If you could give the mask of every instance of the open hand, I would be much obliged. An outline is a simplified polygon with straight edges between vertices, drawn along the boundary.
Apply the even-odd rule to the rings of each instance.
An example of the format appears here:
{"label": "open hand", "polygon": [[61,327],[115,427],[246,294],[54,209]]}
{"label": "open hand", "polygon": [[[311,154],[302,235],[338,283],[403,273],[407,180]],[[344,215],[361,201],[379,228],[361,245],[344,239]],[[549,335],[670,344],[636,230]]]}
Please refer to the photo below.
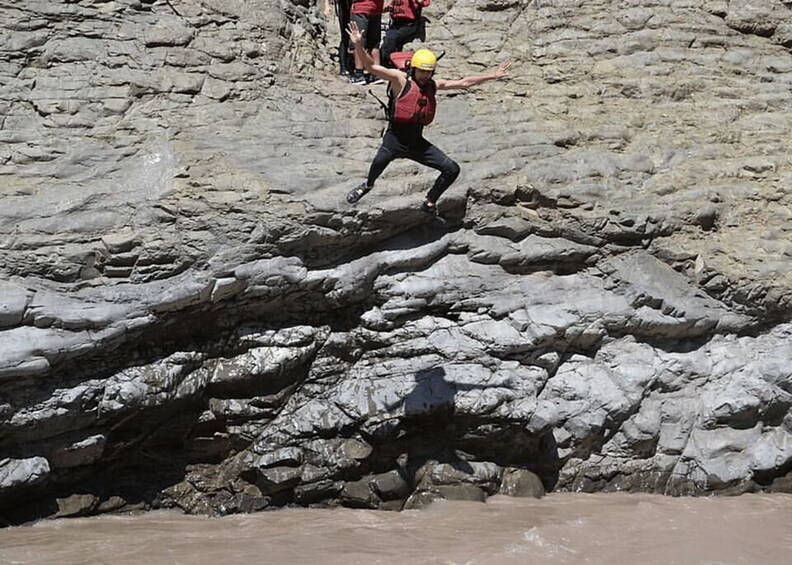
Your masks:
{"label": "open hand", "polygon": [[357,25],[353,20],[348,24],[347,31],[348,35],[349,33],[350,41],[354,44],[361,43],[362,39],[362,34],[359,29]]}
{"label": "open hand", "polygon": [[511,61],[503,61],[498,67],[494,74],[496,79],[504,78],[509,76],[509,70],[511,66]]}

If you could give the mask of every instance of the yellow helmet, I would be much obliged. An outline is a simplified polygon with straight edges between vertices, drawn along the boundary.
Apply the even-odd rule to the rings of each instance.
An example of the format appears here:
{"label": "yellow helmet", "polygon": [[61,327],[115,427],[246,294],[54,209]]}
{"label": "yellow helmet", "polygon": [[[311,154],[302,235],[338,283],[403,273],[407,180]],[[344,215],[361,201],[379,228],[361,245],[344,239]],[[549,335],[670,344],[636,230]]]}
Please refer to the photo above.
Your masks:
{"label": "yellow helmet", "polygon": [[429,71],[434,71],[436,66],[437,58],[429,49],[418,49],[413,55],[411,59],[410,66],[411,68]]}

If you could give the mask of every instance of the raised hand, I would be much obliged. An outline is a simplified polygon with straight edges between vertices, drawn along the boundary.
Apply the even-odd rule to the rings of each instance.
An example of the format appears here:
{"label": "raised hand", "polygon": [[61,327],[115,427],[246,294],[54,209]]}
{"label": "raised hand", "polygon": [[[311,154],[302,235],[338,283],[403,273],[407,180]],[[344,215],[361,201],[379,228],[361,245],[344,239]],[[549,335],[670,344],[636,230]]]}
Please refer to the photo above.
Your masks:
{"label": "raised hand", "polygon": [[348,35],[349,33],[350,41],[354,44],[359,44],[362,40],[362,34],[359,29],[357,25],[353,20],[348,24],[347,31]]}
{"label": "raised hand", "polygon": [[509,70],[511,66],[511,61],[503,61],[498,67],[494,74],[496,79],[504,78],[509,76]]}

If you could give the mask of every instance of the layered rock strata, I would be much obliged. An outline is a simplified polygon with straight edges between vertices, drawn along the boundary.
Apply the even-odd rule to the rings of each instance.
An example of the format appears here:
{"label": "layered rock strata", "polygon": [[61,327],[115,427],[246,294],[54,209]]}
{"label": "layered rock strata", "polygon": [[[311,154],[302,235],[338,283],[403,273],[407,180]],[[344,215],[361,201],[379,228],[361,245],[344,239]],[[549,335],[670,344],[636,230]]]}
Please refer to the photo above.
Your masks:
{"label": "layered rock strata", "polygon": [[484,73],[506,58],[514,60],[512,79],[445,96],[427,136],[460,162],[464,173],[439,204],[452,221],[447,229],[435,225],[416,208],[434,174],[406,161],[391,166],[373,192],[352,208],[343,197],[365,172],[385,123],[373,97],[333,76],[334,29],[309,2],[87,1],[7,3],[0,9],[0,198],[0,522],[138,508],[177,507],[192,513],[240,513],[291,504],[332,504],[391,509],[419,507],[439,497],[481,500],[493,493],[539,496],[545,490],[631,490],[674,494],[790,490],[792,483],[792,351],[790,344],[790,82],[789,3],[663,0],[617,2],[436,0],[431,6],[428,47],[447,52],[439,71],[445,77]]}

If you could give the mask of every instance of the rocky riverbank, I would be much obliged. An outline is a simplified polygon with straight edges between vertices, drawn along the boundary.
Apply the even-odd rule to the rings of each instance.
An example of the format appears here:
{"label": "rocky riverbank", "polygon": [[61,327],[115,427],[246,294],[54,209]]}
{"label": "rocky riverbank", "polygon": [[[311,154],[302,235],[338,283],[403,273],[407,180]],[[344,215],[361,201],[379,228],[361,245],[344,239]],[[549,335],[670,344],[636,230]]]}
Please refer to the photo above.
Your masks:
{"label": "rocky riverbank", "polygon": [[406,161],[390,167],[375,190],[352,208],[344,195],[365,173],[385,122],[374,98],[333,76],[334,29],[309,2],[87,1],[11,3],[0,8],[0,137],[0,522],[145,507],[177,507],[192,513],[231,513],[294,504],[338,504],[377,508],[418,507],[435,498],[482,499],[496,492],[539,496],[545,490],[634,491],[689,494],[792,489],[792,384],[790,239],[792,10],[786,2],[656,0],[633,2],[435,0],[427,47],[448,52],[438,72],[449,77],[483,73],[507,57],[513,61],[512,79],[442,96],[437,120],[426,135],[461,163],[463,174],[439,204],[452,221],[448,229],[437,228],[417,208],[434,175]]}

